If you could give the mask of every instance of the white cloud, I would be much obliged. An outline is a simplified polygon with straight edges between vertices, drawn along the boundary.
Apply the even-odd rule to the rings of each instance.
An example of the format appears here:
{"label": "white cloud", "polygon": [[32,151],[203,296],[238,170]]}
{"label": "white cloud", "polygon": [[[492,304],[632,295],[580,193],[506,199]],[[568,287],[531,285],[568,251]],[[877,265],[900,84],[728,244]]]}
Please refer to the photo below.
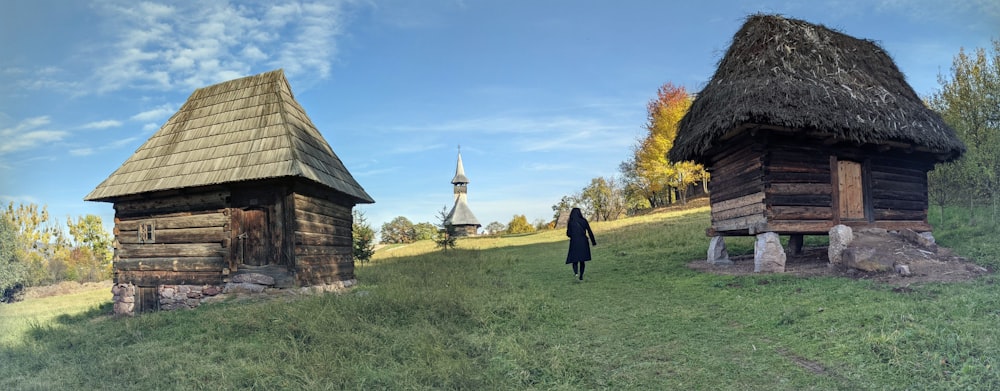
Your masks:
{"label": "white cloud", "polygon": [[70,155],[75,156],[88,156],[103,151],[120,148],[131,144],[138,140],[139,136],[135,136],[126,138],[113,141],[113,142],[96,147],[83,147],[69,150]]}
{"label": "white cloud", "polygon": [[143,125],[142,130],[145,131],[151,131],[155,130],[159,128],[159,125],[155,123],[147,123]]}
{"label": "white cloud", "polygon": [[68,152],[73,156],[86,156],[91,155],[95,152],[93,148],[80,148],[76,149],[73,149]]}
{"label": "white cloud", "polygon": [[17,152],[30,149],[42,144],[59,141],[66,137],[68,133],[64,131],[52,130],[42,128],[50,123],[48,116],[43,116],[24,119],[13,127],[0,129],[0,139],[5,139],[4,143],[0,144],[0,155],[13,152]]}
{"label": "white cloud", "polygon": [[569,164],[558,164],[536,163],[532,163],[525,166],[526,169],[532,171],[559,171],[568,170],[574,167]]}
{"label": "white cloud", "polygon": [[135,114],[129,119],[136,121],[151,121],[161,119],[169,116],[176,112],[177,108],[170,104],[164,104],[155,108]]}
{"label": "white cloud", "polygon": [[560,150],[573,150],[604,149],[615,146],[626,147],[633,142],[632,132],[636,126],[613,123],[594,118],[574,118],[562,116],[546,117],[547,116],[529,117],[488,117],[450,121],[437,124],[391,126],[385,128],[391,131],[418,132],[422,134],[435,133],[450,133],[473,132],[483,134],[502,134],[522,152],[530,152]]}
{"label": "white cloud", "polygon": [[114,127],[118,127],[122,125],[122,121],[112,120],[104,120],[98,121],[88,123],[81,126],[81,128],[86,129],[102,129]]}
{"label": "white cloud", "polygon": [[288,76],[328,77],[337,49],[336,39],[341,33],[346,20],[346,6],[355,2],[347,0],[329,2],[286,0],[273,5],[268,2],[235,4],[224,2],[198,2],[167,5],[114,0],[99,6],[107,24],[117,32],[118,41],[106,48],[108,61],[97,67],[95,80],[98,92],[109,92],[127,88],[166,90],[189,90],[229,79],[275,68],[284,68]]}
{"label": "white cloud", "polygon": [[5,204],[11,202],[18,204],[41,204],[40,200],[36,197],[28,195],[10,195],[0,194],[0,201]]}

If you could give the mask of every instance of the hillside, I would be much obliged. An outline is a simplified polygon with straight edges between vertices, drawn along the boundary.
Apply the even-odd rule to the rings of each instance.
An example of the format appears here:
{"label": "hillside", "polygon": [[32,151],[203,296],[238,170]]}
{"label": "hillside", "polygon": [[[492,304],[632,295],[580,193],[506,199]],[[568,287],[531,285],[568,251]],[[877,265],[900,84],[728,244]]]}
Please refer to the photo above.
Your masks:
{"label": "hillside", "polygon": [[[914,284],[904,290],[869,280],[828,276],[760,275],[718,275],[689,270],[687,262],[704,257],[708,216],[706,207],[593,224],[598,242],[584,282],[577,283],[564,260],[566,245],[564,232],[550,231],[516,237],[462,239],[457,250],[441,252],[425,241],[378,254],[372,263],[357,268],[360,285],[348,294],[214,304],[191,311],[153,313],[130,319],[111,319],[107,304],[84,313],[36,323],[11,321],[6,315],[32,305],[31,301],[0,308],[0,326],[16,337],[0,342],[0,389],[447,389],[939,389],[1000,387],[995,351],[1000,350],[1000,289],[991,274],[968,282]],[[984,252],[977,236],[954,237],[943,231],[938,240],[957,249]],[[729,244],[734,256],[751,253],[751,241],[738,239]]]}

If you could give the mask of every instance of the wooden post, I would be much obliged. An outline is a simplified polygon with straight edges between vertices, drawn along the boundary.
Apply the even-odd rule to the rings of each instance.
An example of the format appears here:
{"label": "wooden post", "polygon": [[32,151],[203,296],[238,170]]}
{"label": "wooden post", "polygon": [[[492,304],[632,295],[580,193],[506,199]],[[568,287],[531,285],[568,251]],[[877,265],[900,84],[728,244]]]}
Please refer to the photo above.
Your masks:
{"label": "wooden post", "polygon": [[800,234],[792,234],[789,239],[788,244],[790,250],[793,255],[802,255],[802,250],[804,238],[804,235]]}

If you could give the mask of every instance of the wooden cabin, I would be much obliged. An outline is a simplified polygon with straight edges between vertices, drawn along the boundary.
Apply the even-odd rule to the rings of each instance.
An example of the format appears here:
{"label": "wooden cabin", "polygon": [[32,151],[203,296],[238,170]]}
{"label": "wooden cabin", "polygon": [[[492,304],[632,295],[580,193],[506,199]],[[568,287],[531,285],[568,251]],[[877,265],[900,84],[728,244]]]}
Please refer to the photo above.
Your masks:
{"label": "wooden cabin", "polygon": [[927,218],[927,173],[938,163],[958,159],[966,148],[938,114],[927,108],[885,51],[872,41],[857,39],[819,25],[772,15],[752,15],[737,33],[711,80],[695,99],[688,113],[683,117],[669,158],[673,161],[694,161],[704,165],[710,173],[711,226],[708,235],[754,235],[767,232],[792,235],[800,247],[803,234],[827,234],[832,227],[841,223],[855,228],[878,227],[893,230],[931,231]]}
{"label": "wooden cabin", "polygon": [[197,89],[178,111],[127,160],[84,199],[113,203],[115,211],[115,241],[114,278],[116,284],[133,284],[138,288],[137,311],[157,309],[157,287],[165,285],[197,285],[220,286],[232,275],[246,269],[261,270],[290,286],[319,285],[354,279],[352,251],[352,209],[355,204],[375,202],[354,179],[297,102],[281,69]]}

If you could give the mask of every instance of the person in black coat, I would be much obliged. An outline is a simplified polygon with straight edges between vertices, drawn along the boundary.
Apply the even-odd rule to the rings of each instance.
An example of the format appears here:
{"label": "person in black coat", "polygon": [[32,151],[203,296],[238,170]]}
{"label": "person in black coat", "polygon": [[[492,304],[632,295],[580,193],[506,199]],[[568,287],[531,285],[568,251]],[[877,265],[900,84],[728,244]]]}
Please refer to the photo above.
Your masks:
{"label": "person in black coat", "polygon": [[596,246],[596,240],[587,220],[583,216],[580,208],[573,208],[568,219],[566,235],[570,238],[568,253],[566,263],[571,264],[575,275],[582,281],[584,276],[585,262],[591,260],[590,244]]}

